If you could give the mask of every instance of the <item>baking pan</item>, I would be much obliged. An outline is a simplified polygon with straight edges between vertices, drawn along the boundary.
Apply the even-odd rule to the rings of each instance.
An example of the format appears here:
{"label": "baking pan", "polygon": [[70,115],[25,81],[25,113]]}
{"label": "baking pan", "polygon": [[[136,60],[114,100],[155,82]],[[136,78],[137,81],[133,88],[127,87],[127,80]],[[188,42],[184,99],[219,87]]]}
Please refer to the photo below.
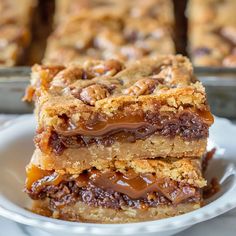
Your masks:
{"label": "baking pan", "polygon": [[[226,117],[236,119],[236,68],[214,68],[198,67],[194,69],[197,76],[203,83],[205,85],[210,106],[213,113],[218,116]],[[24,90],[29,83],[30,77],[30,67],[15,67],[11,68],[0,68],[0,113],[28,113],[32,112],[33,108],[32,104],[26,103],[21,101],[24,94]]]}
{"label": "baking pan", "polygon": [[22,98],[24,94],[24,91],[30,80],[30,67],[15,67],[11,68],[0,68],[0,113],[28,113],[32,112],[33,109],[33,105],[28,103],[22,102]]}
{"label": "baking pan", "polygon": [[195,69],[195,73],[199,79],[204,85],[206,89],[207,94],[209,103],[211,107],[211,110],[215,115],[232,119],[236,119],[236,68],[204,68],[199,67]]}

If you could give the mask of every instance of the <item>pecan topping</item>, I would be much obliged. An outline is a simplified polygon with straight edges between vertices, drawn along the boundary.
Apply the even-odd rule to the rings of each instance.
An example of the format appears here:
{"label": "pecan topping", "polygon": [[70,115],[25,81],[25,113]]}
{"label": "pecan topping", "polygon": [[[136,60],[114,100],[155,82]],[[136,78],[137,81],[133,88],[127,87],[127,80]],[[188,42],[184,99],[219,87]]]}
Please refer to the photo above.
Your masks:
{"label": "pecan topping", "polygon": [[123,68],[123,67],[122,63],[117,60],[111,59],[112,60],[105,61],[105,64],[104,65],[106,72],[107,70],[106,74],[112,76],[116,74],[122,70]]}
{"label": "pecan topping", "polygon": [[92,77],[98,77],[96,76],[107,75],[112,76],[116,74],[120,71],[122,70],[122,65],[119,61],[110,59],[112,60],[105,61],[104,64],[99,64],[95,65],[87,71]]}
{"label": "pecan topping", "polygon": [[97,84],[94,84],[82,89],[78,97],[74,94],[75,97],[79,98],[85,103],[89,105],[95,105],[95,102],[99,100],[103,99],[109,96],[110,94],[108,90],[105,86]]}
{"label": "pecan topping", "polygon": [[158,80],[147,78],[143,79],[141,79],[137,81],[134,85],[124,91],[124,94],[131,95],[139,96],[142,95],[146,95],[151,94],[154,90],[158,82]]}
{"label": "pecan topping", "polygon": [[77,80],[82,78],[83,70],[80,68],[73,66],[71,66],[61,71],[56,75],[51,83],[51,86],[54,87],[64,87],[65,85],[69,85],[73,83]]}

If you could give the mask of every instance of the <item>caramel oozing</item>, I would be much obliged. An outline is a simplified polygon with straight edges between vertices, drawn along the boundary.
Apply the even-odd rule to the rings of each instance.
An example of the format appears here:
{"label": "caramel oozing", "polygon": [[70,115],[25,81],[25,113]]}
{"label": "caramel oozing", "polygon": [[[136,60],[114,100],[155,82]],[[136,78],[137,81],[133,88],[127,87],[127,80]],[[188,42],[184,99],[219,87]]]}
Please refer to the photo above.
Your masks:
{"label": "caramel oozing", "polygon": [[198,117],[199,121],[200,122],[204,123],[209,126],[213,123],[214,119],[210,111],[206,110],[202,111],[198,110],[193,111],[193,110],[189,108],[176,115],[171,114],[149,113],[154,117],[153,120],[149,120],[148,116],[143,111],[139,111],[132,113],[128,116],[121,115],[117,115],[112,117],[105,117],[101,115],[98,115],[93,118],[91,122],[86,121],[81,123],[80,125],[76,124],[72,124],[68,119],[63,126],[59,127],[54,127],[54,130],[60,135],[67,136],[80,135],[93,137],[97,137],[116,132],[134,130],[139,128],[152,126],[157,129],[163,126],[163,121],[164,123],[167,116],[169,120],[172,119],[178,119],[182,114],[187,113],[191,114],[194,117]]}
{"label": "caramel oozing", "polygon": [[[188,185],[181,184],[175,181],[168,178],[160,178],[150,173],[142,174],[138,174],[132,171],[129,171],[125,174],[118,172],[113,171],[101,172],[97,170],[90,170],[83,173],[76,177],[65,175],[61,175],[55,172],[48,172],[35,167],[29,169],[27,173],[28,175],[26,186],[27,190],[33,189],[37,192],[41,191],[45,186],[53,185],[57,185],[63,181],[67,181],[73,179],[79,187],[85,187],[91,185],[107,190],[110,190],[128,195],[131,199],[139,199],[147,197],[147,193],[155,192],[159,192],[172,202],[172,203],[177,204],[182,201],[189,198],[194,196],[196,193],[196,188]],[[36,177],[40,177],[40,179],[36,180]]]}

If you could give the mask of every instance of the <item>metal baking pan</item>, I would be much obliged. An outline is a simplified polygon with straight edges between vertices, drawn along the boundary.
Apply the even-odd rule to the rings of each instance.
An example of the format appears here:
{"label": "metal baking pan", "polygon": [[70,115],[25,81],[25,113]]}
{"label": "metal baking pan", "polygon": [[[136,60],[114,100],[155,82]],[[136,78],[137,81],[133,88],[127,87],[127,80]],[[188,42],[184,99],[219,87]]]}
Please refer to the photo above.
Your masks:
{"label": "metal baking pan", "polygon": [[[231,118],[236,118],[236,68],[195,68],[195,73],[197,76],[203,83],[205,85],[209,102],[212,111],[215,115],[220,116]],[[29,113],[33,111],[33,105],[21,101],[24,94],[24,90],[29,83],[30,77],[30,67],[14,67],[12,68],[0,68],[0,113]]]}
{"label": "metal baking pan", "polygon": [[32,112],[33,109],[33,105],[28,103],[22,102],[22,98],[26,87],[29,83],[30,77],[30,67],[15,67],[11,68],[0,68],[0,113],[28,113]]}
{"label": "metal baking pan", "polygon": [[232,119],[236,119],[236,68],[203,68],[199,67],[195,69],[195,73],[199,79],[204,85],[206,89],[207,94],[209,103],[211,107],[211,110],[215,115]]}

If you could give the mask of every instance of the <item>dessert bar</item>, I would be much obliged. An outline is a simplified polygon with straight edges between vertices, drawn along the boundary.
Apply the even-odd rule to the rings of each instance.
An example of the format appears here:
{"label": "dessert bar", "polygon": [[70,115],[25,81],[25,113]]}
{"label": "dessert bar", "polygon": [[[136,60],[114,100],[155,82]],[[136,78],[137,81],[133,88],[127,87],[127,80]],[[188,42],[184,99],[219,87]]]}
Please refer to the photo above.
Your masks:
{"label": "dessert bar", "polygon": [[139,61],[125,63],[112,59],[104,61],[100,60],[89,60],[79,64],[75,63],[62,66],[35,65],[32,69],[32,76],[31,83],[26,92],[25,99],[29,101],[34,100],[37,125],[35,140],[36,148],[27,169],[27,177],[25,190],[33,200],[32,210],[37,213],[51,217],[72,221],[104,223],[126,223],[160,219],[185,213],[201,207],[202,201],[202,188],[207,185],[202,173],[202,156],[206,150],[209,126],[213,123],[213,118],[208,107],[204,87],[194,76],[192,66],[188,59],[180,55],[174,56],[157,56],[155,59],[146,58]]}
{"label": "dessert bar", "polygon": [[129,60],[141,59],[143,57],[154,57],[160,54],[167,54],[175,52],[173,40],[171,34],[171,29],[162,23],[158,23],[155,19],[149,18],[137,18],[125,17],[121,14],[100,11],[96,13],[92,12],[71,18],[63,24],[59,25],[49,38],[44,60],[44,64],[66,64],[74,61],[77,62],[82,62],[88,59],[110,59],[110,58],[122,60],[124,61]]}
{"label": "dessert bar", "polygon": [[[130,61],[147,57],[154,57],[161,54],[171,54],[175,53],[175,48],[172,36],[173,32],[172,17],[169,23],[166,22],[165,17],[159,17],[155,10],[152,16],[151,13],[140,12],[134,8],[128,7],[124,8],[120,7],[116,7],[111,4],[108,9],[104,7],[78,11],[76,15],[69,15],[62,23],[58,24],[55,30],[48,39],[48,43],[45,54],[44,64],[65,64],[73,62],[83,62],[88,59],[118,59],[124,61]],[[128,6],[137,1],[131,1],[131,3],[123,4]],[[159,6],[157,2],[155,6]],[[134,13],[138,14],[136,17]]]}
{"label": "dessert bar", "polygon": [[4,0],[0,2],[0,12],[1,16],[0,23],[0,66],[13,66],[21,62],[24,55],[25,50],[29,44],[31,36],[29,28],[31,24],[31,15],[34,8],[37,2],[34,0],[22,0],[20,4],[16,4],[16,1],[12,0]]}
{"label": "dessert bar", "polygon": [[189,52],[192,58],[193,63],[198,66],[211,66],[236,67],[236,19],[235,17],[236,1],[234,0],[217,1],[213,0],[190,0],[188,8],[189,24]]}
{"label": "dessert bar", "polygon": [[68,19],[69,17],[81,14],[85,12],[87,13],[92,10],[103,11],[111,12],[110,11],[122,13],[124,16],[129,15],[133,17],[141,18],[146,17],[151,17],[156,19],[159,21],[164,23],[168,25],[173,25],[174,21],[173,6],[171,0],[128,0],[130,1],[122,0],[73,0],[67,1],[69,0],[56,0],[55,24],[58,24]]}

